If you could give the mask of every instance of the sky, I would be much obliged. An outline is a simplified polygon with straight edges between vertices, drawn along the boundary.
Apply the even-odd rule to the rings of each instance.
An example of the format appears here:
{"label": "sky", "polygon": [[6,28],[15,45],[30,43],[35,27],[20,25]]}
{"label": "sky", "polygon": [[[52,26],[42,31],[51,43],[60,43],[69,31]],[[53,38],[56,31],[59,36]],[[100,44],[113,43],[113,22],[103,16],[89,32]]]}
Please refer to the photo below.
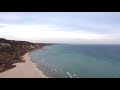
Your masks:
{"label": "sky", "polygon": [[42,43],[40,42],[47,43],[62,43],[89,44],[120,44],[120,13],[118,12],[0,12],[0,38],[4,38],[14,40],[20,40],[33,42]]}

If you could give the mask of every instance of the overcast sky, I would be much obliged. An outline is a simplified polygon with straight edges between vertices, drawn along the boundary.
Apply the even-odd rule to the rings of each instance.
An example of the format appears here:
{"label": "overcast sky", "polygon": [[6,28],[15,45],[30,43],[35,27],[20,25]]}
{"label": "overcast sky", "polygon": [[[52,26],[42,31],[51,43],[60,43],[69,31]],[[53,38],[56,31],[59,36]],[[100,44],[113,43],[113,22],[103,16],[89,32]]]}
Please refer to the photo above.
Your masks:
{"label": "overcast sky", "polygon": [[90,44],[97,43],[103,44],[107,43],[114,44],[120,44],[120,13],[118,12],[0,12],[0,38],[12,39],[19,40],[25,40],[33,42],[43,42],[56,43],[54,42],[61,43],[86,43]]}

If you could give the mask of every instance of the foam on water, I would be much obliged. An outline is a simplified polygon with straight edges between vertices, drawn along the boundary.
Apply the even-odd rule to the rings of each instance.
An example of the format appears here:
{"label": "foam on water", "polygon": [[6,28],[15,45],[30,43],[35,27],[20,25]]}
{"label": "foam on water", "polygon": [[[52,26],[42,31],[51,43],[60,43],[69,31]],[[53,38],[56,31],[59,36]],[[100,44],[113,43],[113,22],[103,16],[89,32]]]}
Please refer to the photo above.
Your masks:
{"label": "foam on water", "polygon": [[76,76],[75,73],[74,76]]}
{"label": "foam on water", "polygon": [[70,76],[71,79],[72,77],[69,72],[65,72]]}

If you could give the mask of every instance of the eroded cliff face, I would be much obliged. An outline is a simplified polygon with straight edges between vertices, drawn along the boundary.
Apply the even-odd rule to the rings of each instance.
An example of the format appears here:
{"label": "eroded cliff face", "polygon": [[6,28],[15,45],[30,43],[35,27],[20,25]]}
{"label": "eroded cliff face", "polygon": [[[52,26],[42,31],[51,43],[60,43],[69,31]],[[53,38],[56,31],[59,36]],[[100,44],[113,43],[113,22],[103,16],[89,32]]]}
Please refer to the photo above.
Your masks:
{"label": "eroded cliff face", "polygon": [[34,50],[41,49],[46,45],[42,43],[32,43],[24,41],[20,41],[8,40],[1,38],[0,39],[0,72],[2,72],[11,68],[15,67],[15,65],[12,65],[12,64],[20,62],[24,62],[21,57],[23,55],[28,52]]}

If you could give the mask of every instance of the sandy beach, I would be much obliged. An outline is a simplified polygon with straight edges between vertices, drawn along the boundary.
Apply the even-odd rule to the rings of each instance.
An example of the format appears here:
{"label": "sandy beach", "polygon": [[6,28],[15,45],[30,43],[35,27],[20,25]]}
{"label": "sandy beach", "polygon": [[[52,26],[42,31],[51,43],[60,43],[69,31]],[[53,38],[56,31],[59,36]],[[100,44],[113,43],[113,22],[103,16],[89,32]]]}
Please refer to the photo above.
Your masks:
{"label": "sandy beach", "polygon": [[26,61],[22,63],[17,63],[13,64],[17,66],[16,67],[8,70],[1,73],[0,74],[0,78],[49,78],[47,76],[42,73],[43,72],[38,69],[36,64],[34,62],[33,64],[29,57],[27,52],[23,57],[23,61],[24,60]]}

